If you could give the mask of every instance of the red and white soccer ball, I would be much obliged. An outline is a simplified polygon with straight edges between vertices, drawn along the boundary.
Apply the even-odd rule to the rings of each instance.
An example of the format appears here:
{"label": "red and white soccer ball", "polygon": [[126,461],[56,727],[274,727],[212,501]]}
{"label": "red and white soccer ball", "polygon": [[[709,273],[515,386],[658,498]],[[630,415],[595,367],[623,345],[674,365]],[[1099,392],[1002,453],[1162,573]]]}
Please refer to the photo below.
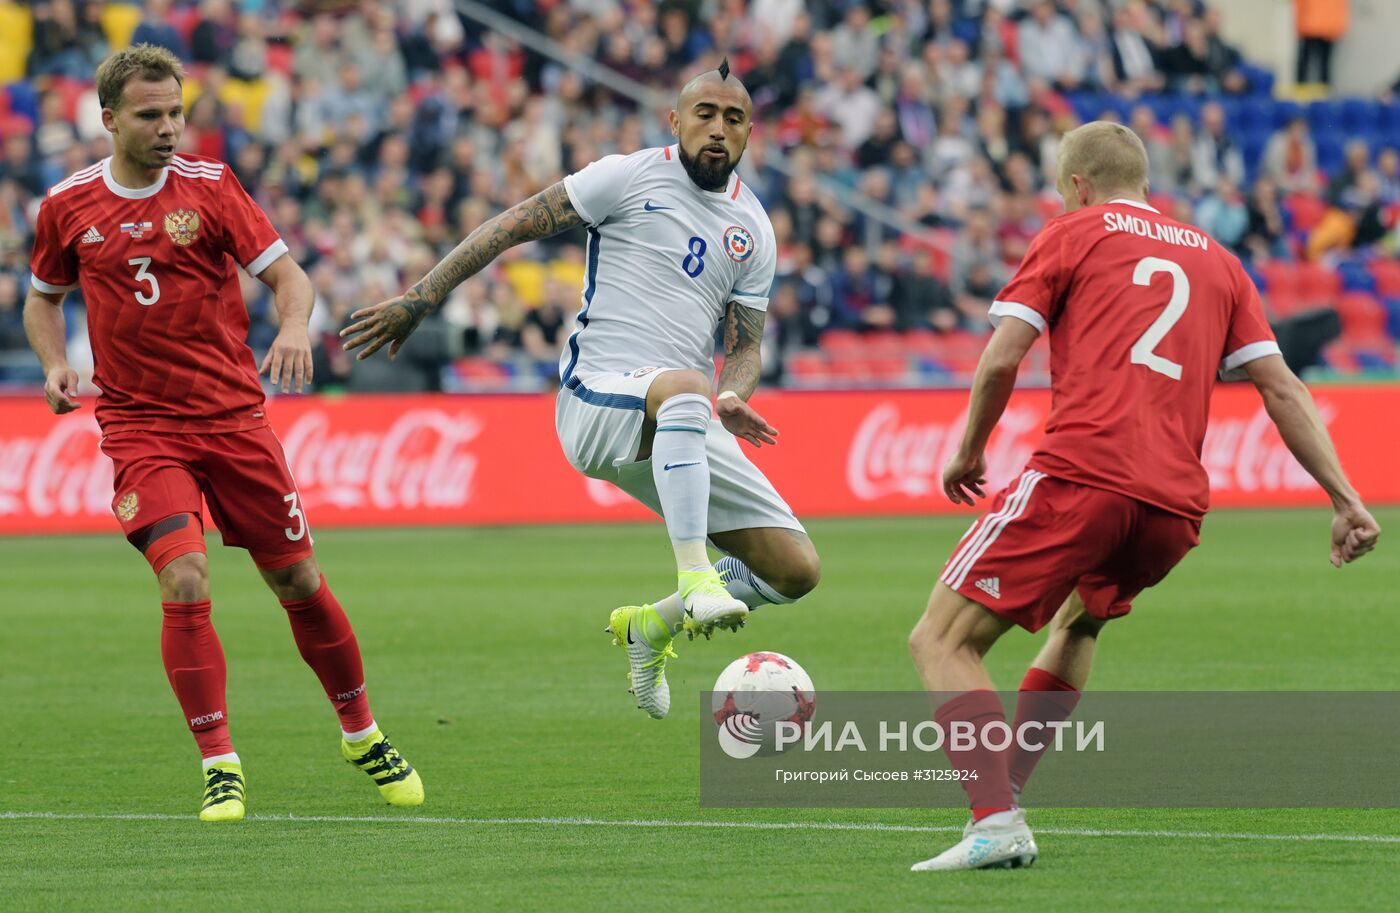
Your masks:
{"label": "red and white soccer ball", "polygon": [[721,672],[713,688],[712,706],[722,746],[733,757],[747,757],[757,753],[761,748],[774,746],[776,726],[781,721],[796,723],[805,728],[815,714],[815,690],[811,678],[796,661],[782,654],[771,652],[753,652],[735,660]]}

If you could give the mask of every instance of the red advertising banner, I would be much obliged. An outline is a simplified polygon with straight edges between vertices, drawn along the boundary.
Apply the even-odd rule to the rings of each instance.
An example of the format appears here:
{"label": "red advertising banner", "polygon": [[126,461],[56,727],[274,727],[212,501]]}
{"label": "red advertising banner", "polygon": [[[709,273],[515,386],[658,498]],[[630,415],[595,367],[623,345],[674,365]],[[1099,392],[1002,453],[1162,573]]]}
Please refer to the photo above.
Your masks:
{"label": "red advertising banner", "polygon": [[[319,528],[633,520],[650,515],[611,485],[582,477],[566,463],[554,435],[553,396],[373,396],[280,398],[268,407],[312,523]],[[959,440],[967,402],[966,391],[764,392],[753,403],[781,432],[778,446],[749,451],[800,517],[973,512],[950,505],[939,492],[940,469]],[[89,411],[57,419],[38,397],[0,398],[0,535],[119,531],[111,509],[112,465],[98,449],[98,431]],[[1326,499],[1283,446],[1252,387],[1228,384],[1217,390],[1202,457],[1211,477],[1214,506],[1323,505]],[[1320,387],[1314,394],[1355,486],[1373,503],[1400,503],[1400,474],[1393,473],[1395,416],[1400,415],[1400,386]],[[1018,475],[1041,432],[1049,404],[1048,391],[1018,391],[988,447],[989,481],[997,489]]]}

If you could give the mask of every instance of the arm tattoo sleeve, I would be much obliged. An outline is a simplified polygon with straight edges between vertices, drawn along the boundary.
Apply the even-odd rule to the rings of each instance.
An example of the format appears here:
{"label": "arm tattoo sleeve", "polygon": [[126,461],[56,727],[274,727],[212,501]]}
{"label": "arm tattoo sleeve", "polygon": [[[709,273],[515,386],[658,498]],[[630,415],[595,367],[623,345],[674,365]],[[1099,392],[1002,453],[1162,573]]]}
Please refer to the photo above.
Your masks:
{"label": "arm tattoo sleeve", "polygon": [[733,390],[746,400],[751,396],[758,384],[761,368],[761,355],[760,350],[766,316],[766,312],[731,301],[727,307],[724,323],[724,342],[725,358],[718,382],[718,391]]}
{"label": "arm tattoo sleeve", "polygon": [[551,237],[582,223],[582,219],[572,205],[562,182],[558,182],[514,207],[485,222],[460,243],[405,295],[405,305],[417,312],[414,317],[437,309],[452,289],[482,269],[508,248],[529,241]]}

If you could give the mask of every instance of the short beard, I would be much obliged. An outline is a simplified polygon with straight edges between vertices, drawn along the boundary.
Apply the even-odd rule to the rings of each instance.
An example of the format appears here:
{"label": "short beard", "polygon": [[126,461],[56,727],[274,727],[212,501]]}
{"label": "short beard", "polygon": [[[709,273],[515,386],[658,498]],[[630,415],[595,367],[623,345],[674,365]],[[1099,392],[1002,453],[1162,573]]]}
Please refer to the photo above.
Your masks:
{"label": "short beard", "polygon": [[727,186],[729,177],[737,166],[738,159],[720,164],[711,164],[705,159],[690,156],[681,144],[678,144],[679,158],[690,179],[703,190],[714,192],[723,191]]}

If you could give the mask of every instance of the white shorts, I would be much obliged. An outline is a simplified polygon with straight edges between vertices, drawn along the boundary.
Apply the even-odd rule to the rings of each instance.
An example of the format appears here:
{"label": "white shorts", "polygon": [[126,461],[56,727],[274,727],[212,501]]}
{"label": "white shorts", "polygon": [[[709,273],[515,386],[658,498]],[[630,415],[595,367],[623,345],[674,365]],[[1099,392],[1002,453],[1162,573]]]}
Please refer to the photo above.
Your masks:
{"label": "white shorts", "polygon": [[[556,404],[556,430],[567,460],[583,474],[612,483],[661,516],[660,500],[654,484],[650,459],[637,461],[648,390],[653,380],[667,368],[643,368],[629,372],[574,375],[558,393]],[[766,477],[741,451],[738,439],[713,418],[706,435],[706,449],[711,479],[708,530],[711,534],[739,529],[771,527],[806,531]]]}

